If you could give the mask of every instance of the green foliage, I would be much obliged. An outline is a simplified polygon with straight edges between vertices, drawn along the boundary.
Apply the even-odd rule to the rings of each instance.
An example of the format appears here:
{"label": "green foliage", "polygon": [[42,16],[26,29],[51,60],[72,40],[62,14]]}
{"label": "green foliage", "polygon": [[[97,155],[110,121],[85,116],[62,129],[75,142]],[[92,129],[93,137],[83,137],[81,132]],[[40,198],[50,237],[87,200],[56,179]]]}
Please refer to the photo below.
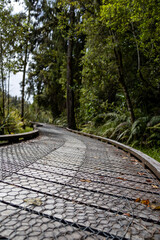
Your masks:
{"label": "green foliage", "polygon": [[134,147],[138,150],[139,150],[148,155],[154,159],[160,162],[160,148],[156,146],[152,147],[150,147],[150,148],[145,146],[141,147],[139,147],[138,145]]}
{"label": "green foliage", "polygon": [[23,133],[33,131],[33,128],[28,126],[26,127],[24,128],[26,129],[21,129],[23,130],[19,133]]}
{"label": "green foliage", "polygon": [[6,134],[10,133],[9,134],[19,133],[23,131],[23,122],[21,121],[21,117],[18,111],[19,110],[14,110],[12,111],[11,111],[9,115],[6,118],[2,126],[1,125],[1,130],[3,127],[5,131],[3,132]]}
{"label": "green foliage", "polygon": [[148,148],[156,146],[160,146],[160,118],[159,116],[149,117],[141,117],[139,118],[132,124],[130,120],[129,116],[126,115],[126,113],[118,112],[119,113],[113,112],[109,112],[111,113],[97,115],[91,123],[91,121],[86,125],[82,126],[82,131],[84,131],[106,137],[111,138],[124,143],[129,144],[133,147],[135,147],[140,146],[146,148],[148,145]]}
{"label": "green foliage", "polygon": [[53,117],[51,111],[48,110],[43,107],[37,106],[39,105],[35,102],[31,104],[28,108],[26,113],[25,114],[25,121],[28,123],[26,123],[28,126],[30,121],[37,122],[49,123],[53,123]]}
{"label": "green foliage", "polygon": [[[34,95],[34,103],[30,106],[26,104],[25,109],[25,123],[28,124],[29,120],[53,123],[66,127],[67,71],[67,51],[69,43],[72,38],[72,54],[71,59],[73,83],[69,86],[74,94],[75,113],[77,127],[82,130],[118,140],[133,146],[151,147],[160,145],[160,103],[159,98],[160,90],[160,3],[155,0],[132,0],[120,0],[84,1],[80,0],[74,1],[70,0],[44,1],[26,1],[27,6],[31,11],[31,19],[34,15],[34,24],[27,24],[25,15],[13,15],[9,8],[2,8],[4,0],[0,0],[0,18],[3,31],[1,34],[3,49],[0,56],[1,78],[3,85],[2,92],[5,92],[5,77],[8,70],[15,72],[23,67],[24,63],[23,59],[26,41],[28,44],[28,50],[32,52],[32,59],[29,66],[28,83],[28,93]],[[3,115],[3,107],[5,110],[5,114],[16,129],[21,128],[20,120],[16,109],[20,110],[20,102],[15,99],[11,101],[11,115],[6,110],[6,101],[3,105],[3,98],[0,96],[0,113],[1,117],[0,122],[2,131],[7,121]],[[70,9],[74,5],[74,21],[70,25]],[[12,104],[17,105],[14,109]]]}
{"label": "green foliage", "polygon": [[65,112],[61,114],[58,118],[54,119],[53,123],[58,126],[63,127],[67,127],[67,122],[66,113]]}

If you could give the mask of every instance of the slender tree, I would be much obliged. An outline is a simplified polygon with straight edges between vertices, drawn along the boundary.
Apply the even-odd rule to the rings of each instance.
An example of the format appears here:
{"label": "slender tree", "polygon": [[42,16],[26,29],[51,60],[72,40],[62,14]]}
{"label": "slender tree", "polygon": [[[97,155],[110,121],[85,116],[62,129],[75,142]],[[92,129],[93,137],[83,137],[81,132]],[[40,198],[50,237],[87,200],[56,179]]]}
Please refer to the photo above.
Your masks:
{"label": "slender tree", "polygon": [[24,51],[23,68],[23,74],[21,88],[22,86],[22,95],[21,112],[21,117],[24,122],[24,109],[25,93],[26,77],[26,73],[28,60],[29,56],[29,32],[31,16],[31,7],[30,3],[26,1],[26,2],[28,13],[26,25],[24,40]]}
{"label": "slender tree", "polygon": [[74,10],[74,6],[72,5],[70,5],[70,11],[69,15],[70,25],[70,32],[67,47],[67,113],[68,127],[72,129],[76,129],[75,120],[74,103],[74,99],[73,82],[73,60],[72,56],[73,52],[73,35],[74,17],[75,15]]}

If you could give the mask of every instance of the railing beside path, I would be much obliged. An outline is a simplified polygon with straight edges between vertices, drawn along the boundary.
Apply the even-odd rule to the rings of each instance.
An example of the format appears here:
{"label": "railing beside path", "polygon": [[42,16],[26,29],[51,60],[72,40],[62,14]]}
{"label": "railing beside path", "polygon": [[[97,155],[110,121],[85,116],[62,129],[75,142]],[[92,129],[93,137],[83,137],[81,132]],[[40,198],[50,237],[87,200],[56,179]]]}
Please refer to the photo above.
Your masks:
{"label": "railing beside path", "polygon": [[131,155],[135,157],[142,163],[145,168],[148,168],[160,181],[160,163],[156,161],[156,160],[145,154],[140,151],[128,146],[111,139],[106,138],[95,135],[82,132],[81,132],[67,128],[67,130],[68,130],[75,133],[82,135],[87,136],[91,138],[97,139],[101,141],[106,142],[109,144],[111,144],[118,148],[123,150],[127,152]]}
{"label": "railing beside path", "polygon": [[7,143],[16,143],[22,141],[28,140],[36,137],[39,135],[39,131],[38,130],[34,130],[29,132],[16,134],[0,135],[0,141]]}

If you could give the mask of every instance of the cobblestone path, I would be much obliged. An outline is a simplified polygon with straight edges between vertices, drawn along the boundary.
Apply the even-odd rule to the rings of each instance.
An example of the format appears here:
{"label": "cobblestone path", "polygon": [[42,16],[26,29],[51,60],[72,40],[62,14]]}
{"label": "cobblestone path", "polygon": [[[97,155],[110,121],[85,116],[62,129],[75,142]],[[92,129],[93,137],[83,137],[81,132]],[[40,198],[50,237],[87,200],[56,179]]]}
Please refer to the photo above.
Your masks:
{"label": "cobblestone path", "polygon": [[43,127],[39,128],[42,134],[36,139],[16,144],[0,147],[0,239],[22,240],[26,239],[35,240],[49,240],[53,239],[64,240],[85,239],[89,240],[96,239],[132,239],[137,240],[144,239],[149,240],[153,239],[160,240],[160,211],[153,209],[153,203],[149,205],[149,202],[160,202],[160,198],[159,183],[153,175],[138,162],[135,158],[131,157],[124,152],[111,145],[92,139],[74,134],[62,129],[48,125]]}

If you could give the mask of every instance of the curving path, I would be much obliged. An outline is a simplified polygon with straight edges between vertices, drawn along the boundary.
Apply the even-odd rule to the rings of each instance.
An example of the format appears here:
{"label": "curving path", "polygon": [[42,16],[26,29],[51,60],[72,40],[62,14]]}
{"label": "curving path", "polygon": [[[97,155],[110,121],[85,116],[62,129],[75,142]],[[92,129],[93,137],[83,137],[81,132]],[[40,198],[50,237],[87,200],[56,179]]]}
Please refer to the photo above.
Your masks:
{"label": "curving path", "polygon": [[144,239],[149,240],[153,239],[160,240],[160,211],[152,208],[157,208],[160,204],[160,186],[158,180],[134,158],[129,156],[124,152],[112,146],[102,142],[72,133],[60,128],[55,127],[51,125],[45,125],[39,129],[42,134],[36,139],[16,144],[6,146],[0,148],[0,240],[5,239],[22,240],[26,239],[35,240],[48,240],[55,239],[62,240],[85,239],[89,240],[96,239],[130,239],[139,240]]}

